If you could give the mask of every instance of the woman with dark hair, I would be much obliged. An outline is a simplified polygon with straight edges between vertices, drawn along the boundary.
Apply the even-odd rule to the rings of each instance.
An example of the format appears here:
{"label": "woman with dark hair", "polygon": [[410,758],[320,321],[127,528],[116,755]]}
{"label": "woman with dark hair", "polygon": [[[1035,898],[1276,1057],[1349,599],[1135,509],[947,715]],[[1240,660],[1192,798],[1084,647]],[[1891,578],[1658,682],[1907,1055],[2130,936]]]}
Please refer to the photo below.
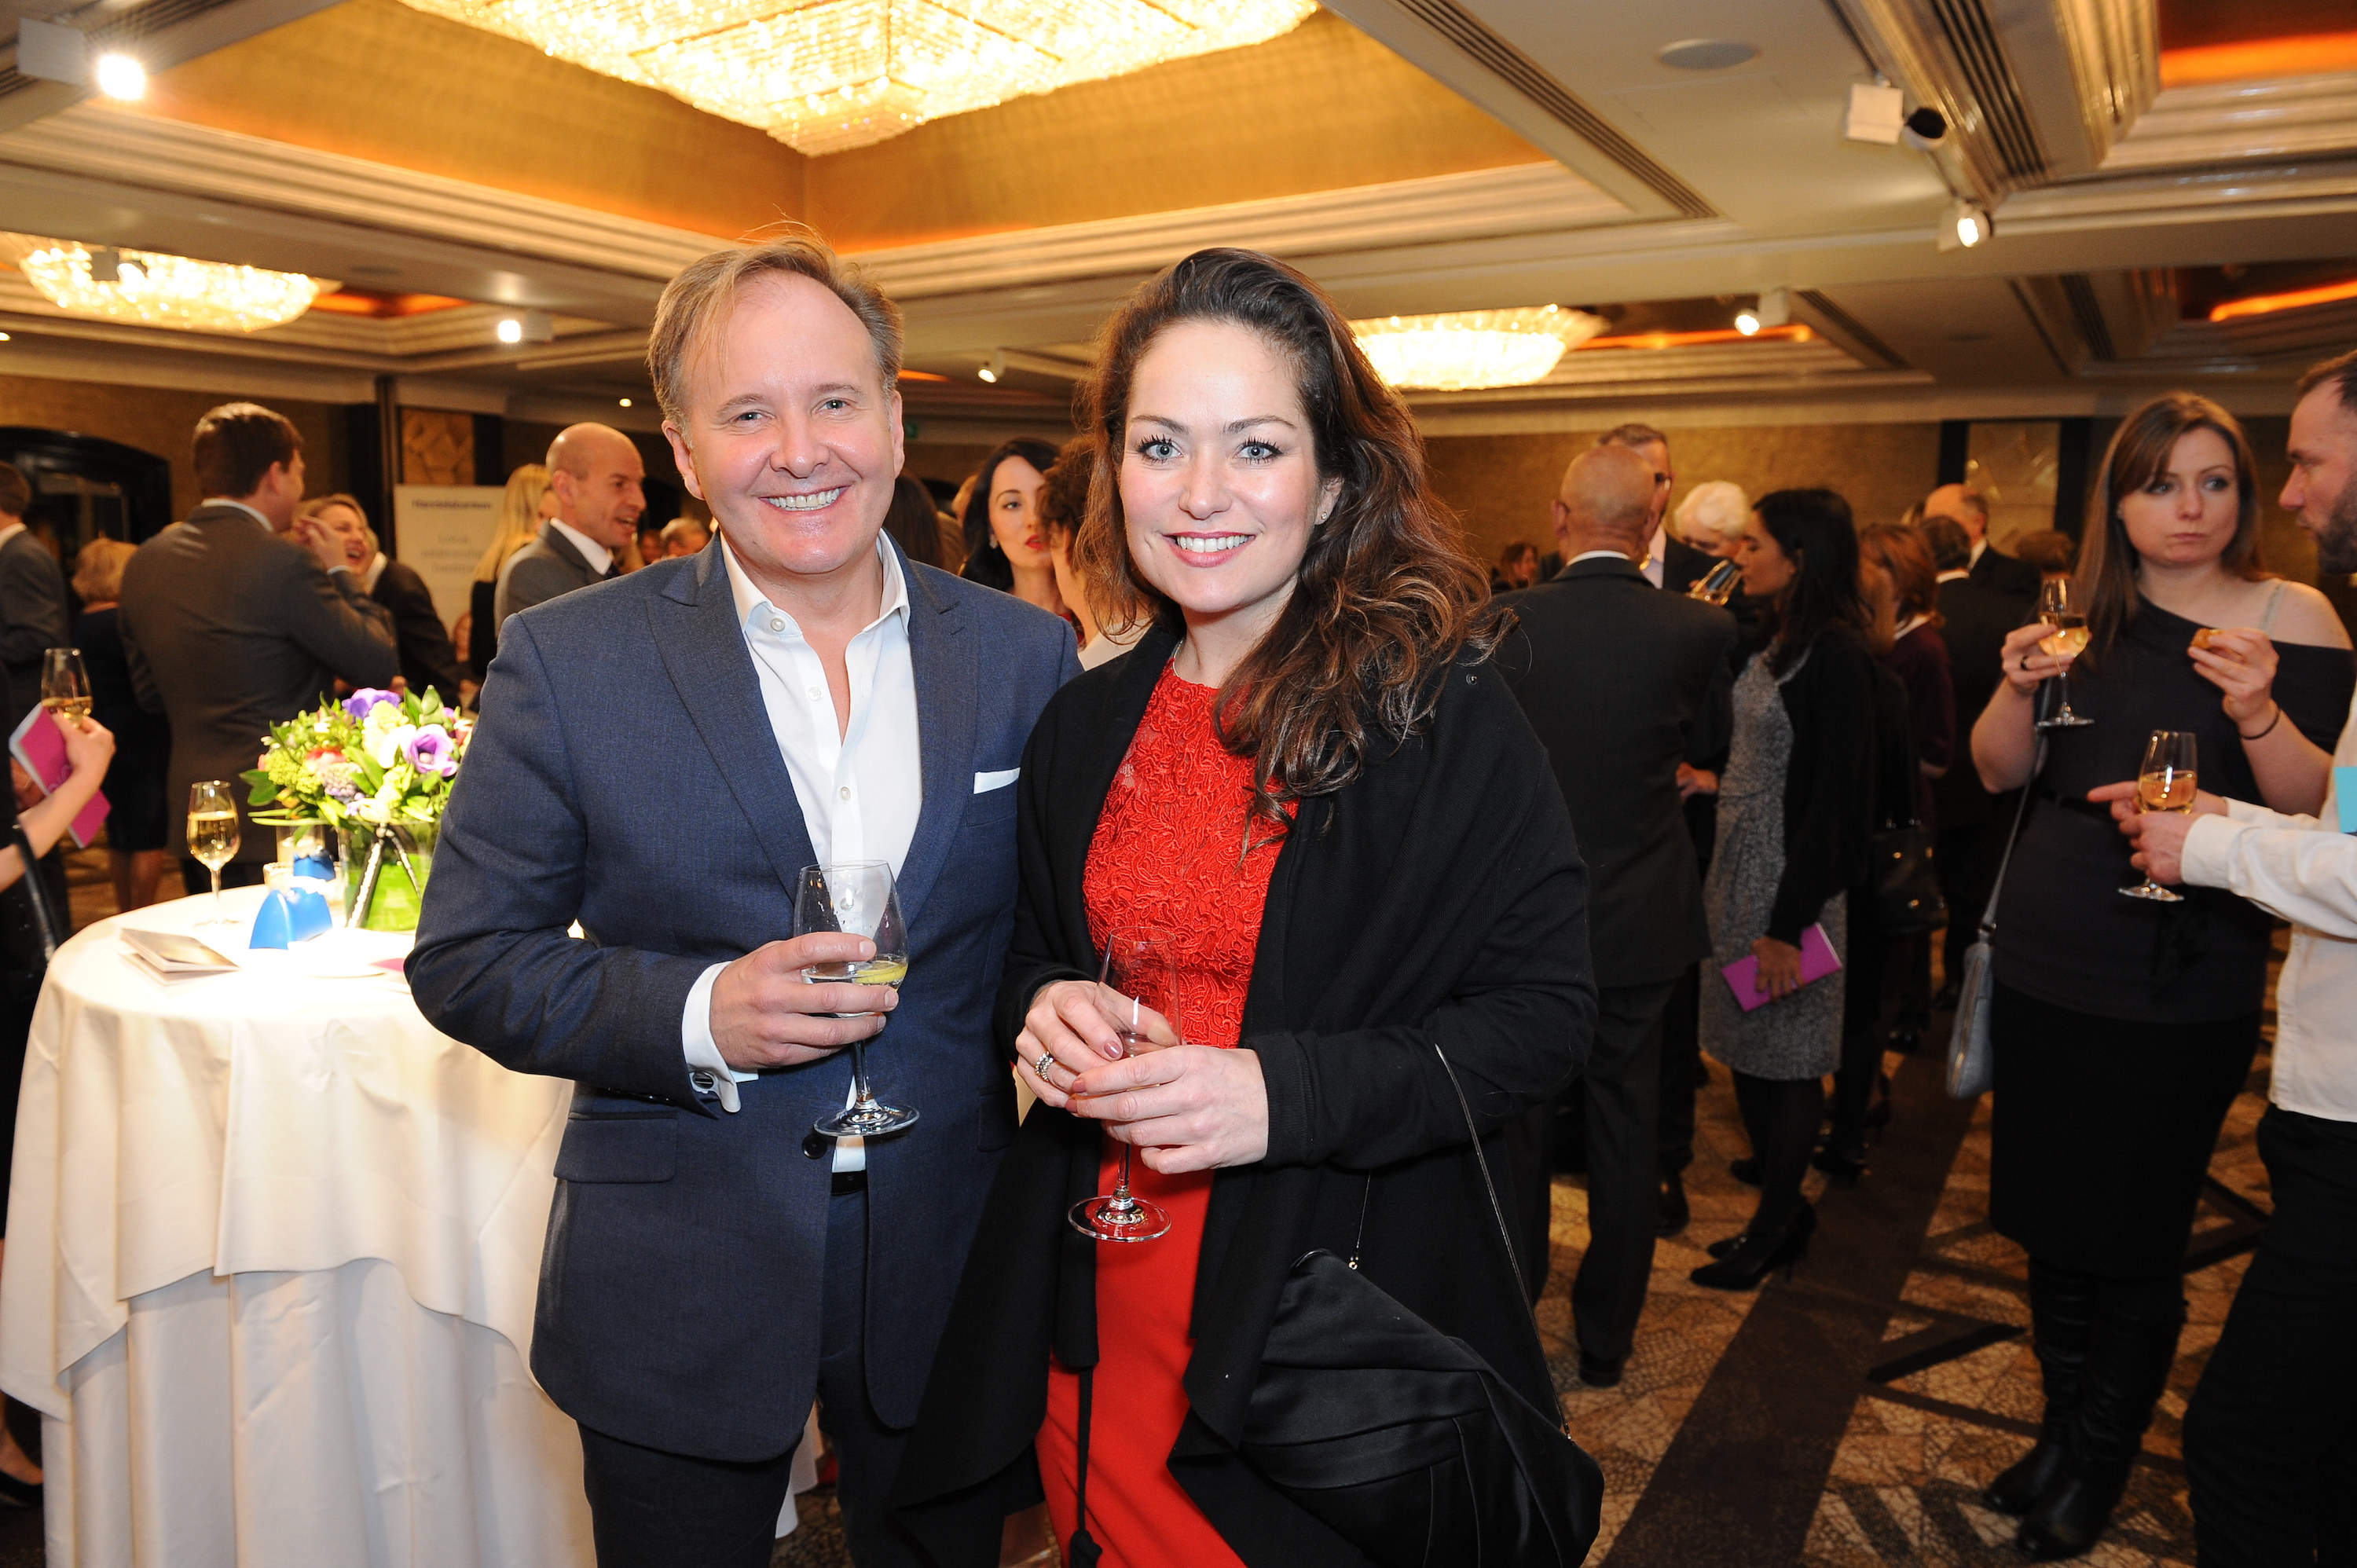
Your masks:
{"label": "woman with dark hair", "polygon": [[[1693,1272],[1695,1283],[1745,1290],[1803,1256],[1815,1217],[1801,1192],[1824,1108],[1821,1079],[1840,1064],[1846,993],[1843,971],[1802,983],[1803,944],[1811,927],[1821,927],[1836,955],[1846,951],[1846,893],[1866,868],[1876,664],[1866,638],[1870,616],[1860,591],[1858,550],[1848,503],[1830,489],[1773,491],[1756,503],[1742,546],[1746,592],[1766,603],[1770,640],[1747,664],[1734,689],[1735,725],[1728,761],[1718,780],[1717,840],[1706,886],[1714,958],[1704,966],[1701,1046],[1730,1069],[1762,1191],[1746,1230],[1711,1247],[1717,1261]],[[1739,1000],[1725,967],[1754,958],[1753,993]]]}
{"label": "woman with dark hair", "polygon": [[1510,542],[1503,548],[1491,575],[1491,588],[1494,594],[1531,587],[1538,579],[1541,556],[1537,545],[1526,540],[1517,540]]}
{"label": "woman with dark hair", "polygon": [[[979,1542],[1043,1486],[1070,1562],[1080,1528],[1126,1568],[1364,1564],[1363,1545],[1277,1491],[1238,1450],[1286,1272],[1310,1249],[1329,1249],[1437,1330],[1462,1340],[1537,1410],[1556,1408],[1540,1345],[1448,1069],[1463,1084],[1485,1162],[1502,1167],[1503,1128],[1559,1089],[1583,1062],[1596,1007],[1587,953],[1585,875],[1545,753],[1487,660],[1498,634],[1480,569],[1428,482],[1414,421],[1315,285],[1265,255],[1216,249],[1191,256],[1136,292],[1108,324],[1086,399],[1096,466],[1074,559],[1111,617],[1153,623],[1135,650],[1064,687],[1034,731],[1018,788],[1019,891],[998,1033],[1039,1101],[999,1172],[901,1471],[901,1519],[931,1542]],[[1126,1056],[1092,982],[1108,931],[1144,924],[1173,934],[1186,1043]],[[1132,1247],[1083,1240],[1065,1219],[1076,1197],[1111,1191],[1122,1145],[1136,1147],[1131,1188],[1169,1213],[1168,1232]]]}
{"label": "woman with dark hair", "polygon": [[1035,437],[1015,437],[990,452],[974,477],[961,519],[966,559],[961,575],[968,579],[1011,594],[1061,616],[1064,612],[1037,504],[1045,472],[1056,461],[1057,448],[1049,443]]}
{"label": "woman with dark hair", "polygon": [[2096,1541],[2119,1498],[2173,1360],[2185,1311],[2180,1273],[2201,1182],[2227,1109],[2247,1079],[2261,1026],[2272,917],[2231,893],[2187,887],[2179,903],[2122,897],[2136,875],[2107,808],[2089,801],[2133,798],[2145,746],[2155,729],[2193,733],[2201,788],[2290,813],[2315,812],[2326,794],[2331,743],[2357,682],[2346,634],[2321,594],[2267,576],[2256,559],[2260,500],[2251,450],[2235,419],[2207,398],[2172,392],[2138,408],[2114,435],[2092,502],[2076,577],[2092,636],[2068,671],[2070,706],[2092,724],[2047,730],[2038,768],[2037,688],[2065,671],[2035,625],[2012,632],[2003,646],[2004,681],[1974,728],[1971,749],[1991,791],[2030,786],[2033,800],[2001,896],[1995,956],[1990,1221],[2028,1252],[2032,1333],[2047,1399],[2040,1442],[1987,1489],[1989,1507],[2024,1518],[2016,1543],[2040,1560],[2076,1555]]}
{"label": "woman with dark hair", "polygon": [[1089,493],[1095,464],[1095,441],[1091,435],[1081,435],[1067,443],[1044,476],[1039,501],[1039,517],[1046,531],[1059,594],[1078,637],[1082,668],[1092,669],[1125,653],[1144,633],[1148,624],[1143,620],[1109,630],[1072,559],[1072,548],[1088,510]]}
{"label": "woman with dark hair", "polygon": [[883,521],[883,531],[892,537],[910,561],[938,569],[943,568],[944,553],[939,514],[923,482],[903,473],[895,481],[893,497]]}

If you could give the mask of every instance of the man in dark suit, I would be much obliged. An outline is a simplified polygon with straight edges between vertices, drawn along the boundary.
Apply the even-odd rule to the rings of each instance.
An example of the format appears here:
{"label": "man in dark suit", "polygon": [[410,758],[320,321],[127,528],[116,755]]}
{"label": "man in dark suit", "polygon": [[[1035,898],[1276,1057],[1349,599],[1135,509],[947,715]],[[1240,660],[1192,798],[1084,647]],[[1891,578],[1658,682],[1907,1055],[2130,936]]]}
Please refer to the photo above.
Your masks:
{"label": "man in dark suit", "polygon": [[[172,738],[167,780],[168,848],[182,859],[184,884],[192,895],[210,885],[209,873],[187,854],[185,803],[193,780],[231,779],[255,766],[267,727],[316,706],[339,679],[361,687],[388,686],[399,670],[390,616],[365,596],[332,533],[311,523],[295,526],[305,482],[300,434],[282,415],[250,403],[213,408],[196,425],[193,464],[204,502],[188,516],[145,542],[125,567],[117,621],[140,705],[168,716]],[[253,886],[275,854],[274,834],[246,821],[223,886]],[[243,817],[245,788],[233,789]]]}
{"label": "man in dark suit", "polygon": [[1605,445],[1579,456],[1566,473],[1555,511],[1557,538],[1568,564],[1555,581],[1500,599],[1520,618],[1517,632],[1501,656],[1501,670],[1554,761],[1596,892],[1591,943],[1600,996],[1595,1043],[1581,1087],[1591,1240],[1572,1290],[1581,1380],[1597,1387],[1618,1382],[1645,1298],[1656,1228],[1655,1136],[1661,1016],[1678,975],[1710,950],[1693,843],[1682,809],[1677,769],[1723,752],[1731,725],[1731,653],[1737,628],[1727,612],[1650,586],[1639,568],[1657,489],[1652,465],[1623,446]]}
{"label": "man in dark suit", "polygon": [[1986,500],[1979,492],[1959,483],[1938,486],[1926,498],[1921,508],[1924,520],[1943,516],[1962,527],[1969,542],[1968,570],[1973,580],[1994,591],[2029,601],[2034,606],[2042,578],[2037,567],[1997,550],[1987,539]]}
{"label": "man in dark suit", "polygon": [[[532,1369],[551,1398],[579,1423],[600,1567],[766,1568],[796,1444],[814,1400],[840,1460],[837,1495],[853,1560],[864,1568],[929,1562],[886,1505],[986,1191],[1017,1124],[1014,1086],[990,1026],[1016,901],[1016,779],[1034,720],[1078,664],[1071,629],[1025,602],[909,562],[880,532],[902,459],[899,311],[815,241],[793,238],[705,257],[671,282],[659,306],[649,358],[668,436],[690,491],[710,505],[723,532],[705,551],[528,609],[508,624],[444,826],[408,978],[427,1018],[511,1068],[576,1079],[538,1297]],[[802,867],[859,860],[893,865],[911,952],[899,989],[803,981],[809,967],[873,954],[856,936],[791,934]],[[877,1098],[921,1112],[914,1127],[863,1147],[814,1136],[813,1121],[845,1106],[853,1066],[838,1047],[883,1033],[866,1069]]]}
{"label": "man in dark suit", "polygon": [[557,515],[544,524],[539,538],[514,553],[501,567],[494,599],[495,621],[503,629],[509,617],[561,595],[616,576],[615,558],[631,541],[645,506],[643,462],[633,444],[621,433],[601,424],[587,423],[566,427],[551,444],[545,459]]}
{"label": "man in dark suit", "polygon": [[1668,439],[1663,432],[1646,424],[1628,423],[1615,427],[1598,438],[1596,446],[1623,446],[1652,466],[1653,485],[1641,569],[1648,583],[1682,595],[1717,564],[1718,559],[1675,538],[1664,525],[1674,480]]}
{"label": "man in dark suit", "polygon": [[1993,797],[1986,790],[1969,759],[1969,733],[2001,680],[2000,662],[2003,639],[2032,613],[2034,601],[1995,586],[1970,569],[1970,542],[1964,528],[1947,516],[1930,516],[1921,525],[1939,569],[1937,600],[1944,623],[1940,633],[1949,649],[1959,760],[1932,784],[1937,840],[1934,859],[1949,916],[1943,946],[1945,983],[1934,1004],[1952,1007],[1966,950],[1975,939],[2012,815],[2013,796]]}
{"label": "man in dark suit", "polygon": [[58,560],[24,525],[32,495],[28,482],[15,466],[0,462],[0,743],[4,743],[27,712],[40,702],[44,653],[49,648],[70,645],[65,584]]}

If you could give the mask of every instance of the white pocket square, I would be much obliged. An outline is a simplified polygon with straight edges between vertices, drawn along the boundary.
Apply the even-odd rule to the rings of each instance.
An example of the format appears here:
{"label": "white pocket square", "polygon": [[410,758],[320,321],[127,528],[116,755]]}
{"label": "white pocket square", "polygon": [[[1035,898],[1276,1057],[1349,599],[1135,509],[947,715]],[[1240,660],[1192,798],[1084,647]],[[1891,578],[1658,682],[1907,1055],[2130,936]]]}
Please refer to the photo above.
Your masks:
{"label": "white pocket square", "polygon": [[979,771],[974,775],[974,793],[978,794],[993,791],[1011,785],[1017,781],[1020,772],[1018,768],[1005,770]]}

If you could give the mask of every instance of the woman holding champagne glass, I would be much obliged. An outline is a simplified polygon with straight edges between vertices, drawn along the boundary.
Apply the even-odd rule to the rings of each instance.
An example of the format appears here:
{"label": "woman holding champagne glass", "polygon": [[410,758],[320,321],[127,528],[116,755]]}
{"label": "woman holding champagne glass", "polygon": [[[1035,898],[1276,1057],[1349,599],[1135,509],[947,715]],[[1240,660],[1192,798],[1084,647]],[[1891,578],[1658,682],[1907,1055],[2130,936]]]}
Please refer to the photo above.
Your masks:
{"label": "woman holding champagne glass", "polygon": [[[2245,1079],[2259,1036],[2271,917],[2224,892],[2189,889],[2182,899],[2156,898],[2138,882],[2106,803],[2138,796],[2140,777],[2164,810],[2193,786],[2291,812],[2314,811],[2326,793],[2330,746],[2357,682],[2347,636],[2321,594],[2270,577],[2257,564],[2259,503],[2250,447],[2233,416],[2204,398],[2172,392],[2124,420],[2107,452],[2069,600],[2048,600],[2049,621],[2016,629],[2003,644],[2004,681],[1973,731],[1973,758],[1990,790],[2029,786],[2033,796],[1997,911],[1993,1015],[1992,1224],[2029,1252],[2033,1338],[2048,1402],[2040,1442],[1987,1489],[1989,1506],[2023,1518],[2017,1544],[2039,1560],[2075,1555],[2095,1541],[2117,1502],[2172,1362],[2185,1311],[2179,1275],[2201,1184],[2226,1111]],[[2072,726],[2037,724],[2037,689],[2069,666]],[[2083,651],[2068,618],[2084,615]]]}
{"label": "woman holding champagne glass", "polygon": [[[1501,1128],[1564,1085],[1583,1061],[1596,1006],[1587,952],[1584,873],[1545,754],[1487,658],[1499,628],[1484,605],[1486,578],[1428,486],[1414,422],[1316,286],[1265,255],[1216,249],[1192,255],[1136,293],[1107,326],[1088,400],[1096,469],[1073,560],[1120,627],[1151,623],[1135,649],[1065,686],[1034,730],[1019,785],[1019,890],[998,1030],[1038,1098],[994,1187],[900,1477],[901,1519],[932,1541],[996,1541],[998,1518],[1045,1494],[1068,1561],[1083,1523],[1108,1566],[1363,1563],[1362,1552],[1270,1486],[1236,1450],[1281,1287],[1306,1251],[1328,1248],[1439,1331],[1464,1340],[1534,1407],[1555,1408],[1542,1350],[1437,1043],[1462,1086],[1489,1164],[1502,1169]],[[1139,926],[1166,933],[1177,953],[1177,1019],[1166,1019],[1107,941]],[[1141,1227],[1081,1200],[1114,1196],[1129,1149],[1128,1195],[1157,1211]]]}

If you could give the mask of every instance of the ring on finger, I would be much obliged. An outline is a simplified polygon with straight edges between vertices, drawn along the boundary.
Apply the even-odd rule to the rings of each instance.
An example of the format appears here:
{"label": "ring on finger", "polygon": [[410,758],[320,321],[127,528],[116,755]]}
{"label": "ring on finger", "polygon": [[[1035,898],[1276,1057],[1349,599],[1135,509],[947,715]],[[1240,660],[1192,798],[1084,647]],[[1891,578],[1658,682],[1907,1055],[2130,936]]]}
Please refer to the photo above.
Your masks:
{"label": "ring on finger", "polygon": [[1050,1068],[1054,1065],[1055,1059],[1051,1052],[1043,1050],[1033,1065],[1036,1075],[1045,1080]]}

